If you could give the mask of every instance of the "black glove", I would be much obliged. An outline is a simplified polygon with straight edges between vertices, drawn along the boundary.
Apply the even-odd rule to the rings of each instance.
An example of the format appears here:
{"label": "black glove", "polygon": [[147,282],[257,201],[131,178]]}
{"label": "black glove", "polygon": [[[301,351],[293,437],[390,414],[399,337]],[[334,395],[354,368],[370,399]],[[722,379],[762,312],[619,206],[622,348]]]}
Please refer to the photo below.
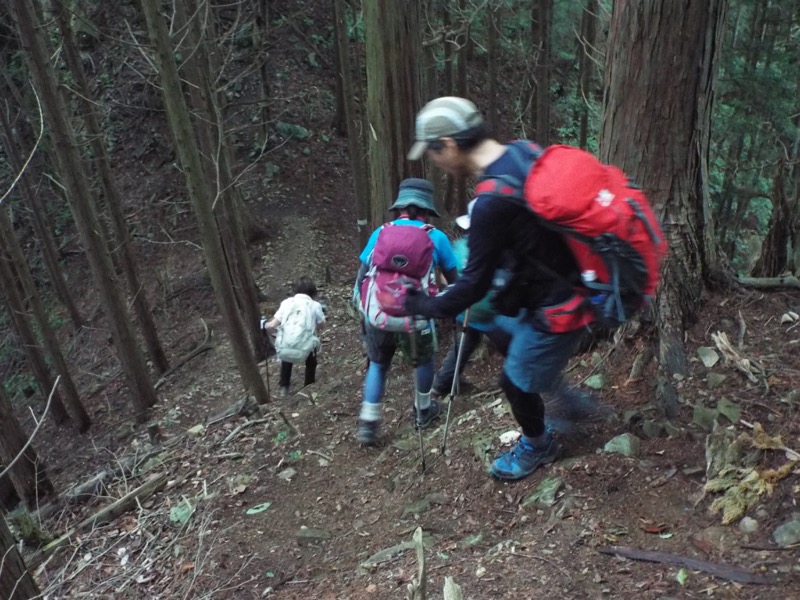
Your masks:
{"label": "black glove", "polygon": [[420,315],[426,317],[430,316],[430,311],[432,298],[420,290],[409,288],[407,291],[407,295],[404,303],[404,307],[407,313],[415,316]]}

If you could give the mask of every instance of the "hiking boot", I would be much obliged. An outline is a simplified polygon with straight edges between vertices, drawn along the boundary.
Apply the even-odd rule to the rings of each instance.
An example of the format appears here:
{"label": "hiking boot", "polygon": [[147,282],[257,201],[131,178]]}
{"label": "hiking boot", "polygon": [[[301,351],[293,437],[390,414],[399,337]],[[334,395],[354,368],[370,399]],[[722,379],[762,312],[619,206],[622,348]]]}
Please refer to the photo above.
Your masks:
{"label": "hiking boot", "polygon": [[428,408],[418,411],[415,406],[412,410],[412,418],[415,429],[427,429],[435,419],[439,418],[441,412],[441,408],[439,402],[432,399]]}
{"label": "hiking boot", "polygon": [[525,437],[521,436],[516,446],[510,451],[502,454],[494,460],[491,466],[491,472],[496,478],[513,480],[520,479],[532,473],[541,465],[548,464],[557,460],[561,453],[561,446],[557,439],[553,437],[552,433],[548,432],[548,442],[545,448],[536,448],[529,443]]}
{"label": "hiking boot", "polygon": [[361,444],[370,446],[376,444],[380,435],[380,421],[368,421],[359,419],[356,437],[357,442]]}
{"label": "hiking boot", "polygon": [[280,386],[279,389],[279,397],[283,399],[287,398],[289,394],[289,387],[287,386]]}

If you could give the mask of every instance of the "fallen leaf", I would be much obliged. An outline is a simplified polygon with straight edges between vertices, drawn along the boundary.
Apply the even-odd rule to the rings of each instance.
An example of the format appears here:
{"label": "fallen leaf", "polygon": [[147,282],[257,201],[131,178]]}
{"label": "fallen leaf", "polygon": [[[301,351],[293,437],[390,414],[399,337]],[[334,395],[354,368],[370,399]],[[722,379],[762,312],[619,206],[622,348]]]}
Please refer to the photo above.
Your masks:
{"label": "fallen leaf", "polygon": [[271,502],[265,502],[255,506],[247,510],[245,514],[251,515],[260,513],[267,510],[271,506]]}

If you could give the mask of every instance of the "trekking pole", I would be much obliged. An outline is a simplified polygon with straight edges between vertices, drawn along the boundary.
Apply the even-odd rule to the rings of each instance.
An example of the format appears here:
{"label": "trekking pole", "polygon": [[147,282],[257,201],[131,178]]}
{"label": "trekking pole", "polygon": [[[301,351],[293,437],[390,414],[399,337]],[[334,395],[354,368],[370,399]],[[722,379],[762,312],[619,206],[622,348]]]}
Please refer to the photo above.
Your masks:
{"label": "trekking pole", "polygon": [[457,352],[454,376],[452,382],[443,436],[443,440],[440,453],[444,454],[446,448],[451,410],[458,392],[460,376],[460,371],[464,345],[465,341],[465,336],[466,330],[469,324],[470,312],[470,307],[465,310],[465,316]]}
{"label": "trekking pole", "polygon": [[[414,417],[415,423],[418,433],[419,444],[421,463],[421,472],[425,472],[425,459],[423,435],[422,428],[419,421],[418,409],[415,401],[414,408]],[[416,396],[416,391],[418,388],[418,382],[416,372],[418,358],[416,334],[416,329],[408,334],[409,335],[411,356],[415,371],[415,398]]]}
{"label": "trekking pole", "polygon": [[268,397],[271,401],[271,397],[269,373],[270,349],[273,347],[269,335],[268,331],[262,329],[262,335],[264,348],[265,358],[265,376],[266,386],[268,394]]}

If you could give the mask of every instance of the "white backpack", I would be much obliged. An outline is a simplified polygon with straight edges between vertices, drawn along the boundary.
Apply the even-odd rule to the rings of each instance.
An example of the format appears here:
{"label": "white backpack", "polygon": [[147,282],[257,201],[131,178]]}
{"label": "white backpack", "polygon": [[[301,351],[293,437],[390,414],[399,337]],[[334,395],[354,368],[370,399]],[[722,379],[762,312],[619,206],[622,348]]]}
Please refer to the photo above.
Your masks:
{"label": "white backpack", "polygon": [[285,319],[278,328],[275,346],[278,359],[282,361],[297,364],[304,363],[311,352],[315,351],[320,346],[320,341],[316,334],[316,321],[314,311],[314,301],[309,298],[294,297],[292,306]]}

